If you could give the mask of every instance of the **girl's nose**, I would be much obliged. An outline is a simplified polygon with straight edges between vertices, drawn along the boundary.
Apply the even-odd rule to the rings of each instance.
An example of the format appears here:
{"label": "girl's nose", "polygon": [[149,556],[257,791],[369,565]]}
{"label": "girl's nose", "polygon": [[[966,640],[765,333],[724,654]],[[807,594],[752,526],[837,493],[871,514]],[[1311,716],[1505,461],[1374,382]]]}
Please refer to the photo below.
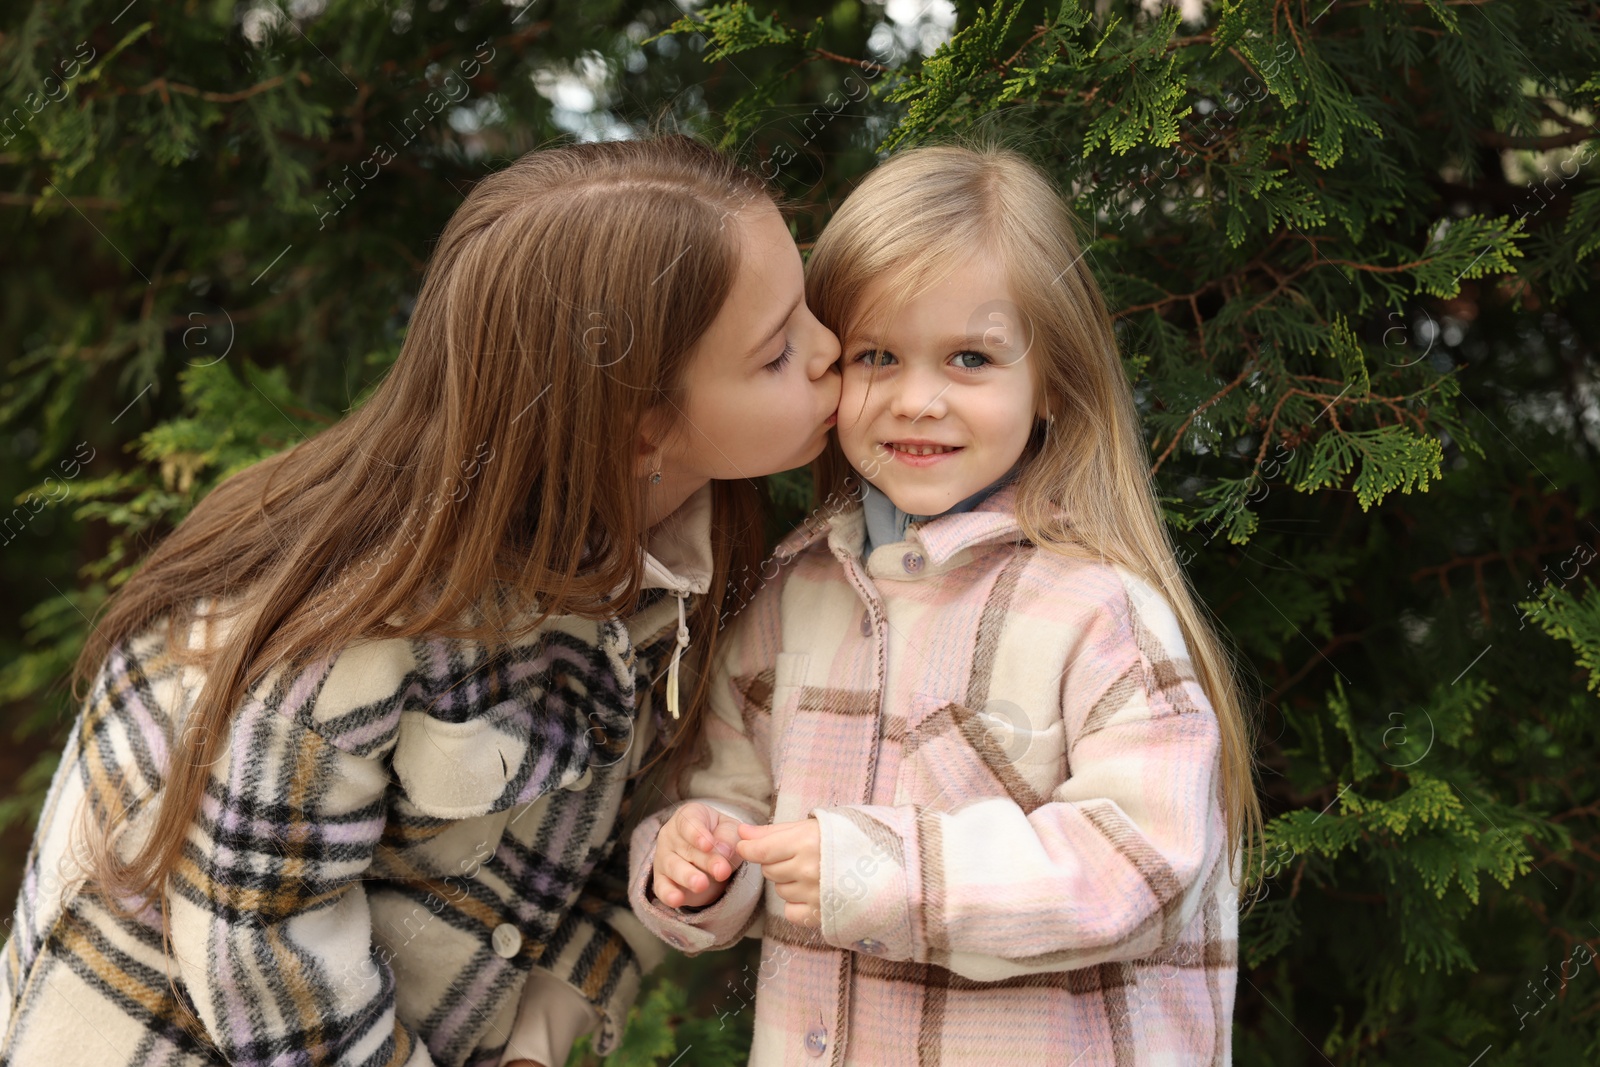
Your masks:
{"label": "girl's nose", "polygon": [[841,345],[836,335],[808,312],[806,317],[810,320],[812,336],[808,338],[807,361],[806,367],[808,375],[812,381],[820,379],[837,365],[841,352]]}
{"label": "girl's nose", "polygon": [[908,368],[898,376],[889,405],[890,412],[895,416],[913,421],[923,417],[937,419],[943,417],[947,409],[945,394],[951,384],[935,373],[920,371],[913,366]]}

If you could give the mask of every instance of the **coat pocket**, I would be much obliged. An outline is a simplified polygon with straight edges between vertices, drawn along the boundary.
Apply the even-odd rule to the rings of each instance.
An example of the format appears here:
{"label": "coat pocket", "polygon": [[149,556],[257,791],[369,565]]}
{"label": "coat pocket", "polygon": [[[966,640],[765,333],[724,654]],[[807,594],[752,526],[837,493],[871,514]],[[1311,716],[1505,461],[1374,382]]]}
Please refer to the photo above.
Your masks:
{"label": "coat pocket", "polygon": [[795,682],[781,721],[781,744],[775,746],[781,754],[774,771],[775,795],[773,822],[787,822],[805,818],[815,807],[867,803],[878,742],[878,694],[824,684],[803,683],[805,655],[797,655],[792,677]]}
{"label": "coat pocket", "polygon": [[1062,727],[1057,714],[1046,723],[1009,700],[991,700],[978,711],[959,701],[924,693],[914,693],[902,753],[896,801],[948,811],[968,801],[998,796],[1011,798],[1027,813],[1044,804],[1061,778]]}

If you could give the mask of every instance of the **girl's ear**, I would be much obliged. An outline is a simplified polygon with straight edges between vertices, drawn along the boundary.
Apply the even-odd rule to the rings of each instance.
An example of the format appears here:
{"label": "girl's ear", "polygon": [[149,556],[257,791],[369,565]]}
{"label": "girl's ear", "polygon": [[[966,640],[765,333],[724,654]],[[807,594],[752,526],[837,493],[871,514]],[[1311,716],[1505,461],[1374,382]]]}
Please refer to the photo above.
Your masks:
{"label": "girl's ear", "polygon": [[669,418],[661,405],[656,405],[646,409],[641,416],[639,431],[636,436],[635,452],[636,456],[636,476],[643,477],[660,468],[660,454],[664,448],[670,428]]}

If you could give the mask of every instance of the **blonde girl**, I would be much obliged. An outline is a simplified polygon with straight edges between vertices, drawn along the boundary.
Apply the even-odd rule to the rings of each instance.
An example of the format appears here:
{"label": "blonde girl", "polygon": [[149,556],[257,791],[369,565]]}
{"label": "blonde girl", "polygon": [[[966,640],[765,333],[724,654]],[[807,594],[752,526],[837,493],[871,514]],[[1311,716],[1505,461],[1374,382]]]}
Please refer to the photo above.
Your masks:
{"label": "blonde girl", "polygon": [[700,700],[677,682],[713,651],[726,576],[760,556],[761,515],[750,478],[810,462],[823,447],[838,398],[837,342],[804,305],[801,258],[763,183],[693,139],[674,137],[536,150],[479,182],[452,216],[432,253],[398,361],[370,399],[332,428],[224,480],[154,550],[97,621],[77,666],[90,687],[49,791],[0,966],[0,1063],[65,1065],[562,1064],[576,1035],[594,1026],[597,1051],[615,1049],[641,978],[662,953],[625,906],[618,826],[657,723],[692,725]]}
{"label": "blonde girl", "polygon": [[1060,196],[1034,165],[1007,149],[942,146],[903,152],[868,175],[825,228],[808,263],[808,300],[843,343],[838,441],[818,475],[838,506],[779,544],[774,575],[735,620],[713,688],[703,763],[686,774],[678,802],[644,820],[634,834],[629,898],[645,926],[689,952],[726,947],[744,934],[763,937],[751,1064],[1073,1064],[1079,1066],[1229,1063],[1243,848],[1258,822],[1247,726],[1225,652],[1180,574],[1152,490],[1147,455],[1110,320]]}

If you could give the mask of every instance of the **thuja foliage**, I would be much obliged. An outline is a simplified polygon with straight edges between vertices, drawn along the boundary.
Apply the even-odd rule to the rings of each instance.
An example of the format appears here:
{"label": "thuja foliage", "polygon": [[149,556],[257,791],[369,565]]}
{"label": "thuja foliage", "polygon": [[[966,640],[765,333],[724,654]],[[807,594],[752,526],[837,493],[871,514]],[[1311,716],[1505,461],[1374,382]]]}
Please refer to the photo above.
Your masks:
{"label": "thuja foliage", "polygon": [[[1234,642],[1260,728],[1264,880],[1242,922],[1234,1052],[1237,1063],[1572,1064],[1600,1060],[1600,916],[1596,717],[1600,670],[1595,467],[1600,431],[1596,373],[1600,26],[1587,5],[1541,0],[1237,0],[1183,23],[1177,9],[1070,2],[958,4],[953,36],[924,55],[873,4],[509,7],[392,8],[139,5],[116,25],[78,5],[38,5],[8,36],[7,112],[83,40],[94,52],[0,152],[8,187],[4,408],[26,525],[7,533],[6,576],[20,591],[0,693],[44,737],[69,708],[55,683],[97,602],[137,564],[138,552],[223,475],[311,434],[361,398],[396,353],[419,263],[465,183],[575,120],[533,89],[544,70],[588,76],[598,136],[642,127],[663,113],[719,142],[784,187],[803,243],[881,153],[958,136],[999,140],[1028,154],[1053,174],[1082,224],[1085,255],[1108,296],[1181,566]],[[674,959],[641,998],[619,1063],[743,1063],[751,1012],[737,978],[750,946],[722,958]],[[471,91],[410,142],[388,132],[454,70]],[[6,809],[25,822],[53,758],[47,749]],[[396,154],[366,186],[342,188],[343,167],[372,160],[381,141]],[[799,517],[800,482],[772,483],[785,520]],[[81,439],[97,451],[72,478],[62,466]],[[482,41],[497,57],[466,76]]]}
{"label": "thuja foliage", "polygon": [[[1239,1062],[1590,1062],[1600,1050],[1600,983],[1586,966],[1600,937],[1596,887],[1595,690],[1600,687],[1600,598],[1590,569],[1600,532],[1591,522],[1599,428],[1591,305],[1600,193],[1594,182],[1600,27],[1584,7],[1553,3],[1220,3],[1186,25],[1177,11],[1069,3],[964,6],[954,38],[915,69],[888,70],[831,51],[825,25],[774,20],[743,3],[708,7],[673,28],[710,37],[714,56],[766,55],[746,68],[773,72],[746,97],[766,101],[798,66],[821,59],[871,80],[872,100],[895,110],[873,145],[879,152],[956,137],[998,140],[1023,150],[1053,173],[1083,223],[1089,260],[1110,300],[1182,565],[1236,642],[1259,699],[1267,877],[1242,925],[1235,1053]],[[725,144],[762,143],[763,109],[734,103],[723,115]]]}

